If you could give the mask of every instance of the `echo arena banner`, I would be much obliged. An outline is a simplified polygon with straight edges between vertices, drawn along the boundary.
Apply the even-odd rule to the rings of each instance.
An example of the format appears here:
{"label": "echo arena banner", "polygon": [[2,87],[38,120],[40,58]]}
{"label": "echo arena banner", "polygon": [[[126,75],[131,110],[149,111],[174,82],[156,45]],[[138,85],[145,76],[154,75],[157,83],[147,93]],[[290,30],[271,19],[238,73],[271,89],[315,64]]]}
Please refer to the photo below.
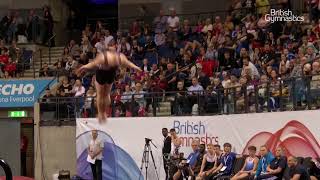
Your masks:
{"label": "echo arena banner", "polygon": [[[175,128],[182,141],[182,145],[180,151],[185,153],[186,157],[191,151],[191,142],[195,139],[200,140],[201,143],[210,143],[222,145],[227,142],[231,143],[233,147],[233,151],[239,154],[246,154],[247,147],[253,145],[257,147],[263,145],[267,145],[273,153],[278,146],[283,147],[286,151],[286,155],[290,155],[306,157],[320,157],[320,111],[295,111],[293,112],[261,113],[253,114],[210,116],[168,117],[121,118],[112,118],[104,125],[99,125],[97,119],[77,119],[77,131],[76,135],[77,151],[77,167],[78,173],[85,179],[91,179],[91,171],[89,163],[87,161],[87,150],[91,135],[91,130],[95,129],[99,131],[98,137],[104,142],[103,161],[102,166],[104,179],[112,180],[133,179],[142,179],[145,174],[145,163],[142,167],[142,174],[140,171],[145,143],[145,138],[150,138],[156,147],[151,145],[158,173],[162,180],[164,177],[163,162],[161,152],[164,138],[161,132],[162,128]],[[149,159],[148,174],[150,179],[156,179],[155,169],[151,158]]]}
{"label": "echo arena banner", "polygon": [[40,79],[38,80],[0,80],[0,107],[4,107],[8,108],[13,107],[32,107],[39,97],[41,92],[43,92],[50,83],[54,81],[51,79]]}

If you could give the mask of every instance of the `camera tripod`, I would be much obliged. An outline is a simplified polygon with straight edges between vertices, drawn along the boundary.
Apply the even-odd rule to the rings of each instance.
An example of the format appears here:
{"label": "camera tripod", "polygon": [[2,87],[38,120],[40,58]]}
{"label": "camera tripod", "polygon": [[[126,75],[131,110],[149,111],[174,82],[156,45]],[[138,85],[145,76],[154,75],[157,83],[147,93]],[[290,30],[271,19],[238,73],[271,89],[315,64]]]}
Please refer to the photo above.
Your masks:
{"label": "camera tripod", "polygon": [[153,153],[150,145],[150,141],[156,149],[157,148],[153,143],[151,139],[145,138],[145,144],[143,154],[142,160],[140,168],[140,173],[139,180],[141,180],[140,179],[142,175],[142,170],[144,166],[145,168],[145,180],[148,180],[148,174],[149,160],[150,156],[149,158],[150,155],[154,166],[154,167],[156,174],[157,180],[159,180],[159,176],[157,170],[157,169],[154,158]]}

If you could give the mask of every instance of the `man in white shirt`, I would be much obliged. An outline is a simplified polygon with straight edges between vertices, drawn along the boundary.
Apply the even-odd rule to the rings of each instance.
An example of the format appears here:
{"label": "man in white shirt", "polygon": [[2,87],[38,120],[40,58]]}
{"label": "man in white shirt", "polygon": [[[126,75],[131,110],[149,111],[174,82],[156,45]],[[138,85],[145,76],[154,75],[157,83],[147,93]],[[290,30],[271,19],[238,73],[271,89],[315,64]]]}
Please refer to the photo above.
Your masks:
{"label": "man in white shirt", "polygon": [[97,50],[98,53],[100,53],[104,52],[105,48],[106,50],[105,42],[105,38],[104,37],[100,37],[100,41],[95,44],[95,46]]}
{"label": "man in white shirt", "polygon": [[104,146],[103,142],[97,139],[98,135],[98,131],[96,130],[92,130],[92,139],[90,142],[88,149],[88,156],[87,160],[90,160],[90,163],[94,180],[102,180],[102,162],[103,156],[102,154]]}
{"label": "man in white shirt", "polygon": [[251,73],[252,77],[250,78],[254,79],[254,77],[256,77],[260,78],[260,74],[258,70],[254,64],[252,63],[248,57],[244,57],[243,60],[243,69],[241,73],[242,76],[245,75],[245,68],[248,67],[251,71],[252,75]]}
{"label": "man in white shirt", "polygon": [[204,90],[202,86],[198,83],[198,79],[195,77],[193,77],[192,80],[192,84],[188,89],[189,94],[191,95],[195,95],[199,93],[203,94],[202,93],[204,92],[200,92]]}
{"label": "man in white shirt", "polygon": [[[199,83],[197,78],[195,77],[193,77],[192,80],[192,84],[188,89],[188,93],[190,96],[188,97],[189,101],[189,106],[190,104],[191,109],[188,110],[194,111],[193,110],[193,106],[196,104],[198,104],[198,107],[201,106],[202,102],[203,94],[204,89],[203,88]],[[198,110],[201,108],[197,108]]]}
{"label": "man in white shirt", "polygon": [[171,15],[172,16],[168,17],[167,22],[170,29],[171,27],[173,31],[176,32],[177,32],[179,28],[179,24],[180,20],[178,16],[176,16],[176,12],[175,9],[171,9],[170,12],[171,10]]}
{"label": "man in white shirt", "polygon": [[112,35],[111,35],[109,30],[105,30],[105,34],[104,41],[106,46],[108,46],[110,42],[114,39]]}

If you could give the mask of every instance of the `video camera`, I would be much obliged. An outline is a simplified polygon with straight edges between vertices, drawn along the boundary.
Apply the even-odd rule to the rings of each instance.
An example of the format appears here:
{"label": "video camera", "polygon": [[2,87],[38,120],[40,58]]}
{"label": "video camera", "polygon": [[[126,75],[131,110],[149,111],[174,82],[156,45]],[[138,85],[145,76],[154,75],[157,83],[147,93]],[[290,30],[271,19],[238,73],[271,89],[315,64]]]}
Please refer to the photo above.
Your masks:
{"label": "video camera", "polygon": [[152,141],[152,139],[146,138],[145,139],[145,143],[148,144]]}
{"label": "video camera", "polygon": [[178,169],[182,169],[181,170],[189,168],[190,164],[186,161],[188,160],[184,158],[180,160],[182,161],[179,163]]}

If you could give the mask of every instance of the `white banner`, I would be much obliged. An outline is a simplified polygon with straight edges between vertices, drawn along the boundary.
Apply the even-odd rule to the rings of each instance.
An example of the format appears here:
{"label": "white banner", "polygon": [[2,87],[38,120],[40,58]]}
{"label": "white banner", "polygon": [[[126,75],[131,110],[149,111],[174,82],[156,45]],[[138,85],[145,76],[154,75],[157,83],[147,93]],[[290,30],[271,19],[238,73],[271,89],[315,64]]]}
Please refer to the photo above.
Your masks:
{"label": "white banner", "polygon": [[[108,119],[107,125],[99,125],[96,119],[77,119],[77,141],[78,173],[82,176],[90,176],[90,167],[83,157],[86,156],[86,151],[91,135],[90,131],[94,129],[99,130],[99,136],[107,145],[103,167],[105,179],[115,179],[120,180],[124,178],[135,179],[141,179],[140,170],[141,163],[146,137],[151,139],[158,148],[152,147],[156,168],[162,180],[165,176],[162,163],[162,156],[161,152],[164,138],[161,132],[162,128],[175,128],[183,143],[180,151],[185,153],[186,157],[191,151],[191,143],[193,139],[199,139],[201,143],[210,143],[222,145],[227,142],[231,143],[233,147],[233,151],[240,154],[245,153],[248,146],[253,145],[257,147],[266,144],[273,153],[278,146],[285,148],[287,155],[291,155],[307,157],[320,157],[320,147],[319,143],[320,135],[320,111],[297,111],[293,112],[264,113],[233,115],[211,116],[164,117],[126,118],[116,118]],[[155,179],[156,175],[154,169],[153,164],[150,157],[148,172],[150,179]],[[109,175],[113,168],[118,170]],[[145,166],[143,166],[143,171],[145,171]]]}

